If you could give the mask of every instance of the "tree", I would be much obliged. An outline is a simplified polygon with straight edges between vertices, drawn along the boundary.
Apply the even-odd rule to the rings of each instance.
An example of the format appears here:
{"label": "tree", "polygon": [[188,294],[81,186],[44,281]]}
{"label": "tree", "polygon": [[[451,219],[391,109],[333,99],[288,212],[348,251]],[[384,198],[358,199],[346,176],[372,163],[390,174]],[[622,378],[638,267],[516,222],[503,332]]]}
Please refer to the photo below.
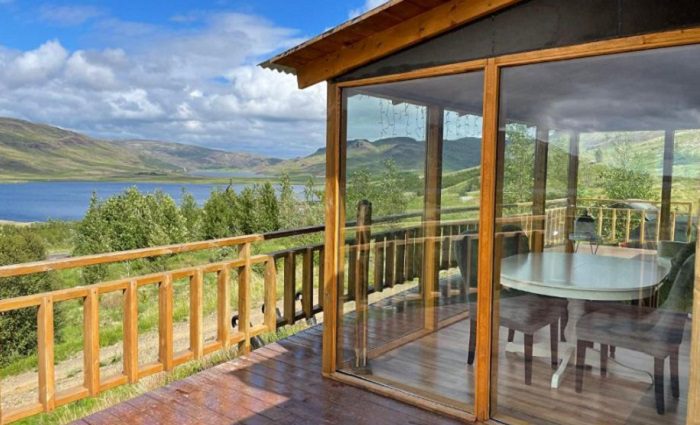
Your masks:
{"label": "tree", "polygon": [[183,188],[182,193],[182,199],[179,207],[180,213],[183,218],[186,230],[187,230],[187,239],[190,241],[195,241],[200,240],[203,236],[203,211],[197,203],[193,195]]}
{"label": "tree", "polygon": [[243,234],[249,234],[256,233],[256,200],[257,185],[252,186],[254,187],[247,186],[241,191],[234,209],[234,219],[237,224],[236,228]]}
{"label": "tree", "polygon": [[279,205],[274,188],[270,182],[265,182],[263,185],[259,186],[257,191],[255,212],[256,224],[257,231],[263,233],[278,230],[280,226]]}
{"label": "tree", "polygon": [[503,203],[508,204],[531,201],[534,181],[534,138],[531,131],[532,127],[523,124],[511,123],[506,125],[506,137],[504,159]]}
{"label": "tree", "polygon": [[[37,345],[36,322],[36,308],[24,308],[0,314],[0,363],[5,364],[11,359],[20,356],[26,356],[35,352]],[[0,266],[43,260],[46,256],[46,248],[41,238],[29,229],[8,227],[1,230],[0,237]],[[50,291],[56,288],[56,279],[54,273],[39,273],[30,275],[0,279],[0,298],[5,299]],[[57,308],[54,313],[55,328],[60,329],[63,316],[61,308]]]}
{"label": "tree", "polygon": [[624,139],[613,142],[613,148],[614,154],[609,164],[599,164],[599,183],[608,198],[621,200],[630,199],[644,199],[651,200],[655,198],[655,194],[653,189],[654,181],[652,176],[645,167],[645,162],[639,153],[630,146],[629,140]]}
{"label": "tree", "polygon": [[235,218],[235,209],[238,202],[236,192],[229,186],[223,191],[219,191],[218,189],[214,189],[203,207],[203,234],[206,239],[213,239],[225,237],[238,233],[237,224]]}
{"label": "tree", "polygon": [[298,211],[299,207],[298,202],[295,196],[289,175],[285,173],[281,176],[280,183],[280,192],[278,205],[279,205],[278,209],[280,221],[280,227],[289,229],[292,228],[299,227],[299,222]]}

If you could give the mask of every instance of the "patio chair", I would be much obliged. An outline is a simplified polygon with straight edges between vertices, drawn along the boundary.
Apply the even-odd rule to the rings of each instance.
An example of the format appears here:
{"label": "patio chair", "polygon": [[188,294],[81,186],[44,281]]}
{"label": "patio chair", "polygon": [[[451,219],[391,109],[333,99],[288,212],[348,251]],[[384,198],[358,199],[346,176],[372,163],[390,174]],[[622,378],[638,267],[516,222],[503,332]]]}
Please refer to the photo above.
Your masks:
{"label": "patio chair", "polygon": [[[515,331],[524,333],[524,345],[525,383],[531,385],[534,338],[534,333],[547,326],[550,327],[551,364],[553,369],[557,368],[559,360],[558,355],[559,320],[568,303],[565,299],[553,298],[530,294],[519,291],[510,290],[500,298],[500,325],[508,329],[508,341],[513,342]],[[467,236],[477,234],[475,231],[465,233],[463,238],[456,240],[454,247],[462,278],[462,283],[466,288],[467,295],[471,287],[476,288],[477,282],[478,238]],[[529,240],[520,227],[513,225],[504,225],[501,231],[505,234],[502,245],[502,258],[529,252]],[[470,312],[470,329],[468,347],[468,364],[473,364],[476,344],[476,298],[468,297],[468,308]]]}
{"label": "patio chair", "polygon": [[576,253],[581,242],[588,242],[592,253],[597,254],[600,241],[600,237],[597,233],[596,226],[596,219],[589,215],[588,211],[585,211],[584,214],[577,218],[574,223],[574,231],[568,235],[569,240],[574,243],[574,251]]}
{"label": "patio chair", "polygon": [[601,344],[600,356],[601,376],[607,376],[607,347],[613,344],[620,347],[647,354],[654,358],[654,370],[653,379],[657,413],[664,414],[664,367],[666,358],[670,356],[671,386],[673,398],[679,398],[679,348],[682,342],[685,323],[687,321],[686,304],[694,285],[694,273],[695,253],[687,257],[677,271],[671,270],[672,285],[667,297],[660,308],[645,307],[622,304],[618,304],[600,308],[583,316],[576,325],[577,342],[576,371],[576,392],[582,392],[586,350],[596,342]]}

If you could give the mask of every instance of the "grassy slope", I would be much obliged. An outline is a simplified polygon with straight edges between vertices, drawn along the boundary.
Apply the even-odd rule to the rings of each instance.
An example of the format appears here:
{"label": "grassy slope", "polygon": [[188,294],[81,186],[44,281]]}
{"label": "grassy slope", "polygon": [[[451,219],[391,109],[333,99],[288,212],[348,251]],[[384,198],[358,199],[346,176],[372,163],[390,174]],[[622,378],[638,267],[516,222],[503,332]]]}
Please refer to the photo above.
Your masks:
{"label": "grassy slope", "polygon": [[188,172],[199,169],[262,169],[280,160],[243,153],[237,153],[167,142],[145,141],[107,141],[94,139],[78,133],[40,124],[14,119],[0,118],[0,181],[63,179],[102,180],[146,180],[171,179],[208,180],[187,176]]}

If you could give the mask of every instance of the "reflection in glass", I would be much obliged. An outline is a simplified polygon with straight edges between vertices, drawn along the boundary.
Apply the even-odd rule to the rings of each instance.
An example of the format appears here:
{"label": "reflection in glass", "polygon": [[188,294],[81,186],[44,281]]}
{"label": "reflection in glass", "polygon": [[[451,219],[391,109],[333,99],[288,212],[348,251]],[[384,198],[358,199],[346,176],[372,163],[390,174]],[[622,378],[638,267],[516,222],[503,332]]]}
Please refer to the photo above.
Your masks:
{"label": "reflection in glass", "polygon": [[492,385],[492,414],[500,420],[552,424],[685,423],[694,263],[697,201],[700,175],[700,89],[696,83],[700,57],[700,47],[691,46],[507,68],[502,70],[499,125],[495,292]]}
{"label": "reflection in glass", "polygon": [[346,220],[344,252],[346,264],[341,290],[341,323],[338,334],[338,355],[340,370],[463,410],[473,410],[473,355],[475,322],[471,321],[476,285],[474,260],[478,254],[477,238],[479,206],[483,76],[481,72],[346,89],[343,93],[347,156],[346,178]]}

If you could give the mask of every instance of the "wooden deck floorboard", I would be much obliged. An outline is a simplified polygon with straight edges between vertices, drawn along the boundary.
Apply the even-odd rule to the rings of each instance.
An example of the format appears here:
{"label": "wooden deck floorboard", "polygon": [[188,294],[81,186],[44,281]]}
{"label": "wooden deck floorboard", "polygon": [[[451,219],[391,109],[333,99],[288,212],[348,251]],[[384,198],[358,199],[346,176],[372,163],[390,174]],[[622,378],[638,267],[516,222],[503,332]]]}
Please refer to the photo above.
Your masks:
{"label": "wooden deck floorboard", "polygon": [[321,334],[319,327],[313,327],[297,335],[259,349],[243,357],[227,362],[88,416],[74,423],[78,425],[126,423],[131,424],[290,424],[375,424],[379,425],[420,424],[456,424],[460,422],[322,377],[320,367]]}

